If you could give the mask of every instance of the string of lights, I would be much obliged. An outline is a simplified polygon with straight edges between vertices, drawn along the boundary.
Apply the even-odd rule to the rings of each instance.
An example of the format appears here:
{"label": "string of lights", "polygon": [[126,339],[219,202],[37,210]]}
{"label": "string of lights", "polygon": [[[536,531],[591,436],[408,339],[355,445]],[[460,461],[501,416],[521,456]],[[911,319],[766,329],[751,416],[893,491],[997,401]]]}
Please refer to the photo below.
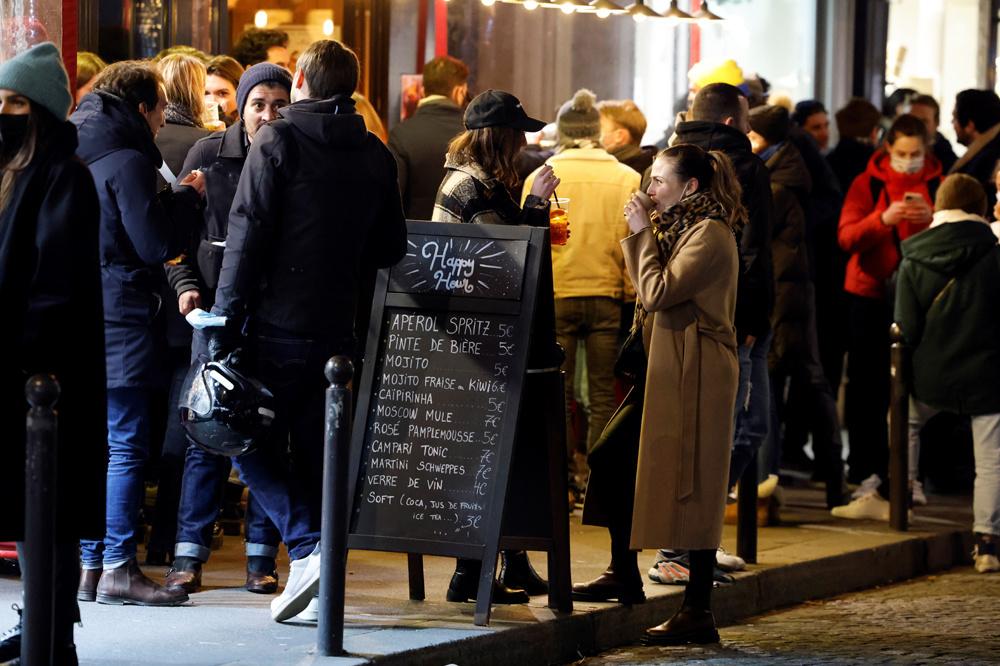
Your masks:
{"label": "string of lights", "polygon": [[[614,15],[627,15],[637,22],[652,20],[662,21],[675,25],[698,24],[725,20],[710,10],[707,0],[702,1],[699,10],[692,14],[679,9],[677,0],[671,0],[670,8],[661,14],[645,4],[645,0],[636,0],[632,5],[622,6],[611,0],[478,0],[485,6],[489,7],[498,3],[519,5],[530,12],[539,9],[557,9],[566,14],[593,14],[602,20]],[[457,0],[447,0],[452,3]]]}

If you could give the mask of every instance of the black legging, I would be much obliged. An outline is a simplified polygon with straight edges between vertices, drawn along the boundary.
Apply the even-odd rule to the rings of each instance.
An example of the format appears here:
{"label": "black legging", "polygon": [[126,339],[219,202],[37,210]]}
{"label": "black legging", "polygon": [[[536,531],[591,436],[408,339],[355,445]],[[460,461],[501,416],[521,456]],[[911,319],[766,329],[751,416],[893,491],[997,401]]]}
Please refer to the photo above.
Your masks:
{"label": "black legging", "polygon": [[716,550],[695,550],[689,551],[690,567],[689,581],[685,591],[684,605],[696,610],[710,610],[711,604],[711,594],[713,585],[714,569],[716,558]]}

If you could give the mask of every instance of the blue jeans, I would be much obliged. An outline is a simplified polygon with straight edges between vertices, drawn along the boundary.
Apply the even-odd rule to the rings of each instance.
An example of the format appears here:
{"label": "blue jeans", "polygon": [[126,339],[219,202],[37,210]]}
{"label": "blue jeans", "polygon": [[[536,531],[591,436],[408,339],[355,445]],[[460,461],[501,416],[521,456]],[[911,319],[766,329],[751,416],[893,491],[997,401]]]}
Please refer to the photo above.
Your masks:
{"label": "blue jeans", "polygon": [[[249,346],[251,366],[247,369],[275,394],[277,413],[271,439],[249,453],[233,460],[241,477],[279,531],[293,561],[308,556],[319,541],[322,487],[325,379],[323,373],[324,365],[334,351],[333,345],[296,337],[278,330],[261,330]],[[291,465],[287,465],[287,450],[291,450]]]}
{"label": "blue jeans", "polygon": [[768,331],[765,335],[756,339],[752,345],[740,345],[738,350],[739,366],[739,383],[735,411],[735,432],[730,464],[729,487],[733,487],[753,460],[757,451],[767,437],[770,412],[770,391],[767,359],[772,339],[772,332]]}
{"label": "blue jeans", "polygon": [[150,407],[153,396],[152,391],[142,388],[109,388],[107,392],[109,461],[107,476],[106,533],[103,541],[81,541],[81,561],[84,568],[114,567],[136,556],[136,524],[144,493],[144,466],[149,455],[150,441]]}
{"label": "blue jeans", "polygon": [[[208,560],[214,523],[217,518],[223,490],[232,465],[230,458],[209,453],[192,444],[186,453],[177,525],[175,557],[193,557],[204,563]],[[250,492],[245,520],[246,528],[246,556],[277,557],[280,535],[256,500],[254,494]]]}
{"label": "blue jeans", "polygon": [[[188,447],[185,458],[177,521],[175,557],[192,557],[204,562],[208,561],[213,528],[226,484],[232,465],[232,460],[226,457],[211,454],[192,444]],[[246,555],[276,558],[281,536],[251,492],[249,493],[245,519],[246,539]],[[207,341],[202,331],[195,331],[192,337],[191,363],[207,360]]]}

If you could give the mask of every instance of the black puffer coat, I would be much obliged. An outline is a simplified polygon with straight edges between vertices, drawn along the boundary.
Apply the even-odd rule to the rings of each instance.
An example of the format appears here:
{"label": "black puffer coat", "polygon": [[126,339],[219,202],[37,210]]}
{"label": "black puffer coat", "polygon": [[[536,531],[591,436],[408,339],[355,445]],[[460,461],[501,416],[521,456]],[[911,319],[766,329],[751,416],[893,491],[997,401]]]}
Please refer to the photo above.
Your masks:
{"label": "black puffer coat", "polygon": [[24,539],[25,461],[25,420],[28,407],[24,392],[26,379],[37,373],[55,374],[61,386],[58,413],[57,504],[61,519],[59,534],[66,539],[103,539],[104,532],[107,455],[103,317],[98,238],[100,211],[94,182],[86,167],[73,156],[77,143],[76,128],[65,121],[18,179],[8,204],[0,215],[0,310],[3,314],[0,342],[0,454],[0,540]]}
{"label": "black puffer coat", "polygon": [[805,207],[812,185],[809,172],[796,146],[787,140],[766,162],[771,178],[771,189],[773,198],[774,226],[772,230],[771,250],[775,284],[775,304],[771,320],[774,333],[770,356],[773,361],[798,353],[802,349],[806,324],[812,306],[809,299],[810,276]]}
{"label": "black puffer coat", "polygon": [[214,311],[233,318],[236,323],[251,318],[299,337],[324,341],[342,348],[353,345],[355,316],[359,300],[359,284],[374,268],[394,265],[406,252],[406,228],[398,188],[395,160],[381,141],[367,130],[350,97],[339,96],[326,100],[302,100],[279,110],[280,118],[258,130],[244,166],[232,207]]}
{"label": "black puffer coat", "polygon": [[773,270],[771,258],[772,198],[768,171],[761,159],[752,153],[749,138],[736,128],[718,123],[703,121],[684,121],[677,125],[675,143],[694,144],[707,151],[716,150],[724,152],[732,161],[742,189],[742,201],[748,212],[748,222],[740,234],[740,252],[742,271],[739,278],[735,320],[738,342],[742,343],[746,336],[762,337],[770,328],[770,318],[774,302]]}

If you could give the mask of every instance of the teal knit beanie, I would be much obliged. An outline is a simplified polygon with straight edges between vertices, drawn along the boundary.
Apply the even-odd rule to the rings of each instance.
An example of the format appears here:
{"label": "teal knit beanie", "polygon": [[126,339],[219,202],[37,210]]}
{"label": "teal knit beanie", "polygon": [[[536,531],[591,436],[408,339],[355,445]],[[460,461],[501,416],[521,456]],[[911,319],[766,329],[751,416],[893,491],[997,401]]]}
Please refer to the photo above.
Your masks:
{"label": "teal knit beanie", "polygon": [[60,120],[66,120],[73,101],[69,88],[68,77],[59,52],[52,42],[43,42],[32,47],[0,65],[0,89],[12,90],[28,98],[31,102],[42,106]]}

